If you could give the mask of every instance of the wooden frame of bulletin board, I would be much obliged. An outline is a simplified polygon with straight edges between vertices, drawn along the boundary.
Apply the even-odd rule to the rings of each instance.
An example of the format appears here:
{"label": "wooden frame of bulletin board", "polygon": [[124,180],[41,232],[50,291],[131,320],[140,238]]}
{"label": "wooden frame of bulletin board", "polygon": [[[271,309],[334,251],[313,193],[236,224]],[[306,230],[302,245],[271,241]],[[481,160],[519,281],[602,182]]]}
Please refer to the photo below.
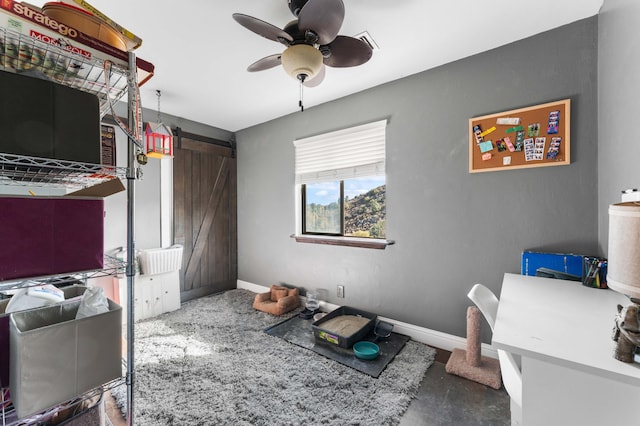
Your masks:
{"label": "wooden frame of bulletin board", "polygon": [[570,164],[570,99],[552,102],[473,118],[469,119],[469,172],[472,173],[523,168],[565,165]]}

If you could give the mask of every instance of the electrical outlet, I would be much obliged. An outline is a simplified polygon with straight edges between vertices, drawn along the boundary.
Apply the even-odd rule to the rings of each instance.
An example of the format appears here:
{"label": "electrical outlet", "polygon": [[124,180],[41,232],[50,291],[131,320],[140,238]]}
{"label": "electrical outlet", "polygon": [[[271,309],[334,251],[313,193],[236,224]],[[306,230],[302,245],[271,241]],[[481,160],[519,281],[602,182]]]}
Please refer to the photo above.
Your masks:
{"label": "electrical outlet", "polygon": [[344,286],[342,285],[338,285],[337,288],[337,297],[340,298],[344,298]]}

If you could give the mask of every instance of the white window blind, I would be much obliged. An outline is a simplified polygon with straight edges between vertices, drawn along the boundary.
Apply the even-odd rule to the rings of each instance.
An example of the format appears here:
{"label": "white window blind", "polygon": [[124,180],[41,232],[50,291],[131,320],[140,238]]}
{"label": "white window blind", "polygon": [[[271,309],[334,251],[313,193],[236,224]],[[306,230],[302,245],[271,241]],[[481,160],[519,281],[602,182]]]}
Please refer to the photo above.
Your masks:
{"label": "white window blind", "polygon": [[294,141],[295,151],[295,178],[296,184],[301,184],[350,179],[351,178],[381,175],[385,175],[385,162],[386,120],[375,122]]}

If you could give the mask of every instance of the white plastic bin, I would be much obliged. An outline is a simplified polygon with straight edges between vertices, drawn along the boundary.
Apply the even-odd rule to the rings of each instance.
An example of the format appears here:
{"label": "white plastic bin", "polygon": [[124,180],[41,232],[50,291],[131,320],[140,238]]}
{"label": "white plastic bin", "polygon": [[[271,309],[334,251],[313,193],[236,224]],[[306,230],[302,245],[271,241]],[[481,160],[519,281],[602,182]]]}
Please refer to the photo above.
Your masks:
{"label": "white plastic bin", "polygon": [[168,248],[160,248],[140,250],[139,259],[142,274],[149,275],[158,274],[180,270],[182,266],[183,245],[175,245]]}

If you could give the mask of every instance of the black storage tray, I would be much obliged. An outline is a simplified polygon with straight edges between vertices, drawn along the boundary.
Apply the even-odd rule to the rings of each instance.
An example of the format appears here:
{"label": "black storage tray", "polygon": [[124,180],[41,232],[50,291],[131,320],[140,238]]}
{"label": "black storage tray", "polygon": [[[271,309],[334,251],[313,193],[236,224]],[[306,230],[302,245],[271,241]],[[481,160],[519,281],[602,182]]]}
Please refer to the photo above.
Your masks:
{"label": "black storage tray", "polygon": [[[372,332],[377,319],[377,315],[351,307],[345,306],[336,309],[317,321],[312,323],[312,329],[316,341],[326,342],[347,349],[353,346],[353,344],[359,341]],[[361,329],[350,336],[343,336],[327,330],[322,327],[322,324],[333,318],[344,315],[353,315],[368,318],[369,320]]]}

